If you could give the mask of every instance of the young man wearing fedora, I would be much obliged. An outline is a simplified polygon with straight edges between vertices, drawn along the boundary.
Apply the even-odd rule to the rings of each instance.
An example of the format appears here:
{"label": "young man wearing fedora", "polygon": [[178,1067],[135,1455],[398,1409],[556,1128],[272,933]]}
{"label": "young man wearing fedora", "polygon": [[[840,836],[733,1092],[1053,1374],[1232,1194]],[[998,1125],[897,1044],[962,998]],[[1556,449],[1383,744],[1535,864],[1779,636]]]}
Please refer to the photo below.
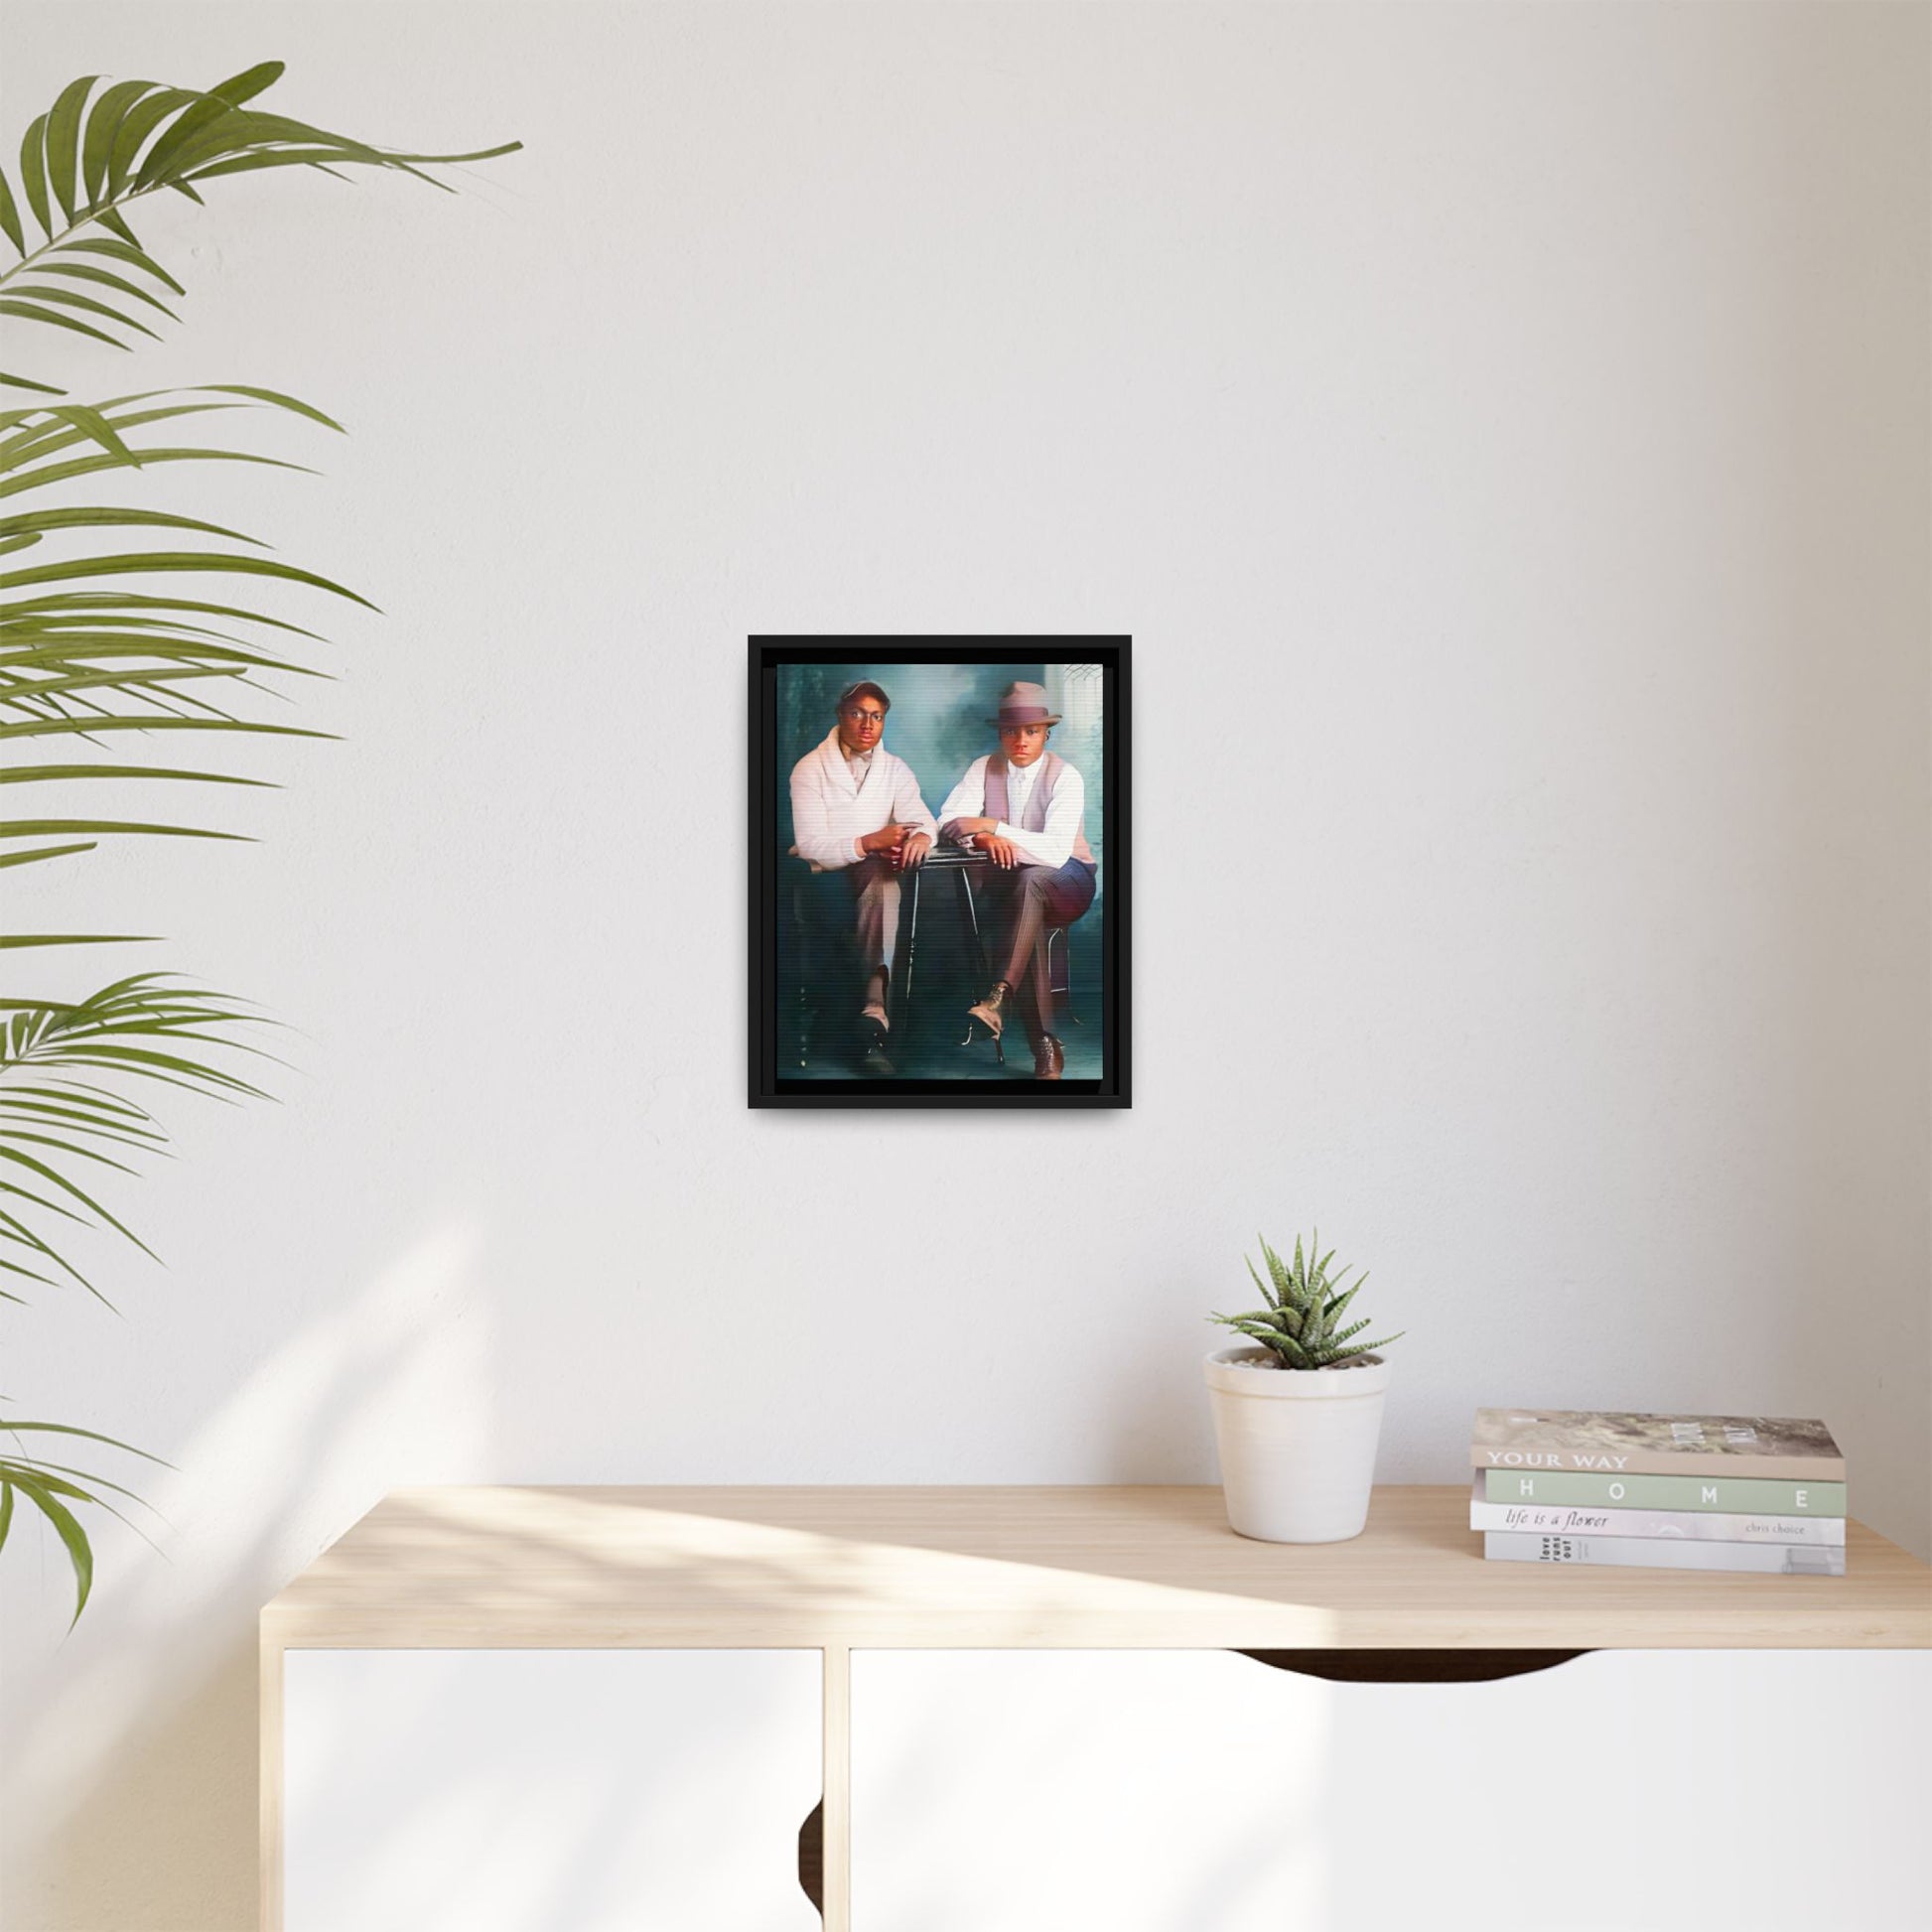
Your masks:
{"label": "young man wearing fedora", "polygon": [[833,731],[794,764],[789,781],[794,843],[792,850],[811,870],[801,883],[800,907],[808,931],[820,942],[812,978],[837,999],[851,999],[856,1010],[860,1072],[889,1076],[895,1071],[886,1053],[890,981],[898,922],[900,871],[920,865],[938,830],[909,765],[882,746],[891,699],[877,682],[861,679],[838,693]]}
{"label": "young man wearing fedora", "polygon": [[1049,928],[1069,926],[1086,912],[1095,897],[1096,863],[1083,835],[1084,781],[1079,771],[1047,748],[1051,728],[1061,722],[1038,683],[1018,680],[1003,692],[996,717],[987,721],[999,734],[1001,750],[974,760],[939,810],[940,835],[985,852],[994,862],[985,890],[996,934],[998,975],[990,991],[969,1009],[969,1017],[1000,1038],[1007,1016],[1017,1007],[1035,1054],[1035,1078],[1060,1079],[1065,1053],[1055,1034],[1045,941]]}

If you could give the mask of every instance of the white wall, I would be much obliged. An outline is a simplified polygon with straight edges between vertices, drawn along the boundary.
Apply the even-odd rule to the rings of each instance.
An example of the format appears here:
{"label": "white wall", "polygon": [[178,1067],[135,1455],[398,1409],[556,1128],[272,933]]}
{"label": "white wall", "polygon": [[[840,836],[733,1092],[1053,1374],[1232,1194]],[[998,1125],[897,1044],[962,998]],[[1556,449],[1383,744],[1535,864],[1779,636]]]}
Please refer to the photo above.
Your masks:
{"label": "white wall", "polygon": [[[660,7],[14,4],[4,119],[9,139],[80,71],[207,82],[266,56],[289,60],[284,108],[389,144],[528,143],[446,199],[403,183],[244,178],[146,226],[191,289],[186,328],[128,371],[74,358],[77,389],[254,378],[328,406],[353,435],[281,439],[325,479],[174,480],[170,495],[371,594],[388,616],[336,621],[342,682],[304,694],[302,716],[346,742],[267,757],[291,785],[238,811],[260,847],[138,853],[34,899],[175,937],[162,962],[246,991],[301,1030],[279,1109],[180,1111],[185,1157],[129,1205],[172,1267],[111,1263],[121,1321],[73,1300],[6,1315],[6,1396],[167,1454],[161,1555],[104,1534],[98,1603],[66,1641],[59,1552],[24,1543],[4,1560],[10,1929],[252,1925],[253,1612],[388,1486],[422,1480],[1210,1480],[1197,1360],[1254,1236],[1313,1220],[1374,1274],[1373,1311],[1401,1327],[1384,1479],[1453,1479],[1473,1407],[1500,1401],[1825,1414],[1849,1451],[1859,1514],[1925,1554],[1928,1499],[1927,8],[1921,7]],[[1132,630],[1137,674],[1136,1107],[1082,1118],[755,1115],[744,1108],[742,649],[752,630]]]}

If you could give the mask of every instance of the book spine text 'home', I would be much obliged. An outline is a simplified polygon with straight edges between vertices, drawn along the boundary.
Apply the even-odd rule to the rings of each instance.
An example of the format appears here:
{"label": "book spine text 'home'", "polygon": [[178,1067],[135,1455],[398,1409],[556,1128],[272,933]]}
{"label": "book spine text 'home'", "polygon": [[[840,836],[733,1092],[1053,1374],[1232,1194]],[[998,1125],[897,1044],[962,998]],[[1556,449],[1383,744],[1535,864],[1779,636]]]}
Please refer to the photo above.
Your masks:
{"label": "book spine text 'home'", "polygon": [[1742,1478],[1532,1472],[1492,1469],[1484,1471],[1485,1499],[1492,1503],[1623,1507],[1794,1516],[1843,1517],[1847,1514],[1845,1484]]}

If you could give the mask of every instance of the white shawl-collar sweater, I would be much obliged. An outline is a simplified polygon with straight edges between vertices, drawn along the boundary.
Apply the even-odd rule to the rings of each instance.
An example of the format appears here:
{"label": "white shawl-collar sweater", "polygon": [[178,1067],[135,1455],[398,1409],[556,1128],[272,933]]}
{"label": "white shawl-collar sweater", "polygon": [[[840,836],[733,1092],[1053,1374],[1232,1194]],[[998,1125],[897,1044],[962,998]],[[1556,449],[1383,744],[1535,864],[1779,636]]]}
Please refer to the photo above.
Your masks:
{"label": "white shawl-collar sweater", "polygon": [[790,775],[794,844],[799,855],[823,870],[843,869],[864,859],[858,840],[896,822],[936,841],[937,824],[920,796],[918,782],[909,765],[878,745],[868,760],[846,760],[835,726],[826,739],[796,762]]}

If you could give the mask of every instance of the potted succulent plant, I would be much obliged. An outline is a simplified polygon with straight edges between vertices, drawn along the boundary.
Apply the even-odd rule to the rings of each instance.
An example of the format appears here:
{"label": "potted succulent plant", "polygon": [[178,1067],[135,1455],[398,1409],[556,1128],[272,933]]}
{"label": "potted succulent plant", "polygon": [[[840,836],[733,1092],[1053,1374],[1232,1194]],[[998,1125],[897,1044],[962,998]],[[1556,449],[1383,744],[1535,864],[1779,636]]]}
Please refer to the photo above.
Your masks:
{"label": "potted succulent plant", "polygon": [[1229,1522],[1235,1532],[1265,1541],[1308,1543],[1344,1540],[1359,1535],[1366,1521],[1389,1365],[1376,1351],[1401,1336],[1357,1343],[1365,1318],[1343,1325],[1342,1317],[1367,1276],[1330,1275],[1333,1250],[1322,1256],[1313,1236],[1306,1252],[1298,1236],[1292,1265],[1261,1240],[1268,1279],[1247,1264],[1267,1306],[1244,1313],[1208,1317],[1248,1336],[1253,1344],[1210,1352],[1205,1361]]}

